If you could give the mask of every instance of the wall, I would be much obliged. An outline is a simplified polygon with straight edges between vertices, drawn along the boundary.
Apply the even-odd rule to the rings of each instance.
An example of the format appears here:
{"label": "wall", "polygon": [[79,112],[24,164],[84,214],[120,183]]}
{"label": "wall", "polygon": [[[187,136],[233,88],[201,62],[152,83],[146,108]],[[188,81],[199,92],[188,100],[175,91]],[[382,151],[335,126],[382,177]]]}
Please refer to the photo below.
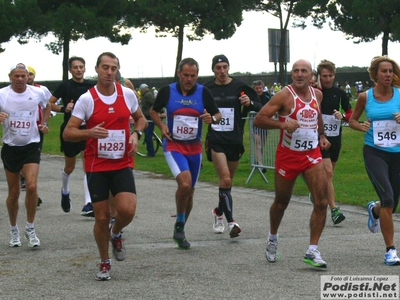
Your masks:
{"label": "wall", "polygon": [[[336,79],[344,88],[345,81],[349,81],[350,85],[353,87],[356,81],[362,81],[363,83],[367,80],[370,81],[368,72],[361,72],[341,73],[339,71],[336,75]],[[150,88],[155,87],[158,89],[163,86],[167,85],[174,81],[172,77],[156,78],[131,78],[130,79],[137,89],[142,83],[146,83]],[[274,74],[260,74],[256,75],[235,75],[234,77],[242,80],[251,85],[254,80],[263,80],[264,83],[269,85],[273,83],[275,78]],[[54,91],[56,87],[60,84],[60,81],[41,81],[39,83],[49,88],[50,91]],[[213,79],[212,75],[207,77],[199,77],[198,82],[203,83]],[[8,85],[9,81],[0,83],[0,88]],[[288,82],[290,82],[290,78],[288,78]]]}

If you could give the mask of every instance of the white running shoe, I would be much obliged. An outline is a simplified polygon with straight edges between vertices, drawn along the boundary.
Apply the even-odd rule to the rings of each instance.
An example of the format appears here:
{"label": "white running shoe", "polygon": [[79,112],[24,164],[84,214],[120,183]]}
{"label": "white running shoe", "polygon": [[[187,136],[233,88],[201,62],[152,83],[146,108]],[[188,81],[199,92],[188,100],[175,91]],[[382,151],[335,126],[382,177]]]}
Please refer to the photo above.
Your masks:
{"label": "white running shoe", "polygon": [[238,237],[241,231],[241,229],[238,223],[234,222],[230,222],[229,224],[228,222],[228,231],[231,238],[233,238]]}
{"label": "white running shoe", "polygon": [[385,254],[384,263],[387,265],[392,266],[396,265],[400,265],[400,259],[397,255],[397,250],[395,249],[391,249]]}
{"label": "white running shoe", "polygon": [[219,216],[216,212],[216,211],[215,207],[212,211],[213,217],[214,217],[214,221],[213,228],[214,232],[219,234],[224,232],[225,227],[223,221],[223,215]]}
{"label": "white running shoe", "polygon": [[266,259],[270,262],[275,262],[278,260],[279,256],[279,252],[277,251],[277,247],[278,241],[276,240],[268,240],[265,255],[266,255]]}
{"label": "white running shoe", "polygon": [[303,260],[303,262],[304,262],[311,265],[315,267],[324,268],[328,267],[327,266],[326,262],[322,259],[320,253],[318,249],[313,249],[315,250],[307,250],[306,254]]}
{"label": "white running shoe", "polygon": [[376,203],[373,201],[369,201],[366,207],[369,215],[368,222],[368,227],[371,232],[374,233],[378,232],[378,231],[380,227],[380,223],[379,219],[375,219],[373,216],[372,210],[376,207]]}
{"label": "white running shoe", "polygon": [[25,236],[28,241],[28,246],[31,247],[36,247],[40,246],[40,241],[36,235],[35,229],[33,228],[26,228],[25,235]]}
{"label": "white running shoe", "polygon": [[9,244],[10,247],[21,247],[20,235],[19,230],[18,228],[14,229],[11,229],[10,232],[11,238]]}

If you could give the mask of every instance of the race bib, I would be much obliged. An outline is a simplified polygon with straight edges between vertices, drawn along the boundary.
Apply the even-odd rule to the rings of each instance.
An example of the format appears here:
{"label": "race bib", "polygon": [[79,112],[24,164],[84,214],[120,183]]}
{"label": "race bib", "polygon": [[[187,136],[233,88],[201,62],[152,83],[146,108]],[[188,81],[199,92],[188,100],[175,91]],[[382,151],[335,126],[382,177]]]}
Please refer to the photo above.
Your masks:
{"label": "race bib", "polygon": [[306,151],[311,150],[317,148],[318,144],[318,136],[317,129],[306,129],[298,128],[292,133],[292,137],[290,145],[290,149],[296,151]]}
{"label": "race bib", "polygon": [[199,119],[200,118],[191,116],[176,115],[174,116],[173,125],[173,139],[177,140],[186,141],[196,139],[198,131],[198,124]]}
{"label": "race bib", "polygon": [[394,120],[384,120],[380,121],[373,121],[373,134],[374,144],[381,147],[392,147],[396,146],[400,144],[400,125]]}
{"label": "race bib", "polygon": [[341,120],[340,120],[336,118],[332,115],[327,115],[323,114],[322,116],[324,124],[324,131],[326,135],[330,137],[339,136],[341,123]]}
{"label": "race bib", "polygon": [[33,112],[27,111],[11,111],[9,115],[9,128],[11,133],[20,135],[25,136],[30,134],[30,130],[32,125],[34,125],[36,121]]}
{"label": "race bib", "polygon": [[125,130],[121,130],[108,130],[109,134],[107,138],[102,139],[98,139],[98,158],[116,159],[120,159],[124,157],[126,145],[125,134]]}
{"label": "race bib", "polygon": [[213,130],[218,131],[233,131],[234,127],[234,108],[219,108],[220,113],[221,111],[222,117],[221,121],[217,124],[212,124],[211,126]]}

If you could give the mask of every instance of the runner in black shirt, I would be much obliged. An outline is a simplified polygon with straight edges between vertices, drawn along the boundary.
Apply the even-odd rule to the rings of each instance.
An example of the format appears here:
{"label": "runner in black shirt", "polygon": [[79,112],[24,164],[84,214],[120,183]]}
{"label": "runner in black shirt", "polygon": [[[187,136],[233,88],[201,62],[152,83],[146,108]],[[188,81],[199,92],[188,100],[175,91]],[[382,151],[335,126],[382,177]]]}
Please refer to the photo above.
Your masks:
{"label": "runner in black shirt", "polygon": [[233,212],[231,190],[233,178],[238,166],[240,158],[244,152],[243,139],[243,134],[245,118],[250,110],[259,111],[262,106],[255,91],[244,82],[228,76],[229,68],[229,61],[225,55],[216,55],[212,61],[212,69],[215,75],[215,79],[205,84],[211,91],[222,115],[222,120],[217,124],[213,124],[208,127],[208,132],[206,138],[206,151],[208,160],[213,162],[219,178],[219,205],[211,211],[214,217],[214,223],[213,228],[215,233],[223,233],[224,229],[223,218],[224,213],[228,223],[228,231],[231,238],[239,236],[241,229],[233,217]]}
{"label": "runner in black shirt", "polygon": [[[69,177],[75,167],[77,155],[82,152],[82,161],[83,159],[83,152],[86,146],[86,141],[76,142],[67,142],[62,137],[63,132],[71,116],[73,108],[76,102],[82,94],[95,85],[95,83],[84,79],[85,67],[85,60],[80,57],[71,57],[68,62],[69,66],[69,71],[72,75],[72,79],[63,82],[57,87],[49,101],[51,104],[53,111],[64,113],[64,121],[60,128],[60,132],[61,152],[64,152],[65,162],[65,166],[61,173],[62,182],[61,199],[61,206],[64,212],[69,213],[71,206],[69,182]],[[86,173],[84,177],[85,200],[85,204],[80,215],[93,217],[94,215],[93,209],[87,185]],[[61,98],[63,106],[56,105],[57,100]],[[85,126],[80,127],[85,129]]]}
{"label": "runner in black shirt", "polygon": [[339,207],[335,207],[335,198],[333,182],[333,176],[335,167],[338,160],[341,147],[342,131],[341,124],[342,120],[348,121],[352,113],[352,108],[347,95],[345,91],[333,85],[335,78],[336,65],[327,60],[322,60],[317,68],[319,78],[318,83],[318,87],[322,90],[323,96],[323,100],[321,104],[321,110],[324,122],[324,131],[331,146],[328,150],[321,150],[325,169],[327,174],[328,182],[328,203],[331,209],[331,217],[334,224],[339,224],[346,218],[340,211]]}

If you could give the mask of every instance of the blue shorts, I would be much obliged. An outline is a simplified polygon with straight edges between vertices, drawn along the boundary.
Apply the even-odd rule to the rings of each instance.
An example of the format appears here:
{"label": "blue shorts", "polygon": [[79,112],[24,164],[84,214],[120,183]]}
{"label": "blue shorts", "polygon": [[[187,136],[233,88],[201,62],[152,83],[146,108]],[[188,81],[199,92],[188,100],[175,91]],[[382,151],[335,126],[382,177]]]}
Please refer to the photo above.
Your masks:
{"label": "blue shorts", "polygon": [[192,183],[192,188],[194,188],[198,180],[200,172],[202,159],[202,154],[188,155],[184,155],[178,152],[174,151],[168,151],[163,153],[171,171],[175,179],[180,173],[184,171],[188,171],[191,173]]}

